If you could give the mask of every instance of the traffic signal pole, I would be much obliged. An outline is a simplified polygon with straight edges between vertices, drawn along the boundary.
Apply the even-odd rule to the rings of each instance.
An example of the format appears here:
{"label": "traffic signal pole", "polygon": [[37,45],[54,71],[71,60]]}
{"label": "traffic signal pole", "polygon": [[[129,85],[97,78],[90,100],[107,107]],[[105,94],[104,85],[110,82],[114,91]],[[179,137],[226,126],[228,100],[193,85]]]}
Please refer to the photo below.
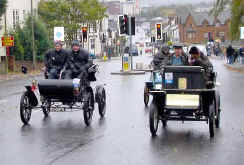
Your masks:
{"label": "traffic signal pole", "polygon": [[133,63],[132,50],[132,34],[131,21],[131,17],[129,17],[129,32],[130,46],[130,52],[129,52],[131,59],[131,72],[133,69]]}

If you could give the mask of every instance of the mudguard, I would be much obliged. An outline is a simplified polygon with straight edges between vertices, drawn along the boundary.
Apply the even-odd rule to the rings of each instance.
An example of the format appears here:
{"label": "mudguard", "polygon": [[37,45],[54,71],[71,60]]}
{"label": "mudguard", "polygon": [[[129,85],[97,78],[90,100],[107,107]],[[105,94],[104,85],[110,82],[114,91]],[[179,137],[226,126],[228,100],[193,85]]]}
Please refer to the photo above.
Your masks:
{"label": "mudguard", "polygon": [[100,98],[101,100],[102,98],[101,99],[102,95],[103,90],[105,90],[103,85],[98,85],[97,87],[96,85],[95,92],[95,101],[98,102],[99,102]]}
{"label": "mudguard", "polygon": [[38,100],[34,92],[32,91],[31,86],[26,86],[24,87],[28,90],[26,92],[30,100],[30,102],[32,106],[37,106],[38,104]]}

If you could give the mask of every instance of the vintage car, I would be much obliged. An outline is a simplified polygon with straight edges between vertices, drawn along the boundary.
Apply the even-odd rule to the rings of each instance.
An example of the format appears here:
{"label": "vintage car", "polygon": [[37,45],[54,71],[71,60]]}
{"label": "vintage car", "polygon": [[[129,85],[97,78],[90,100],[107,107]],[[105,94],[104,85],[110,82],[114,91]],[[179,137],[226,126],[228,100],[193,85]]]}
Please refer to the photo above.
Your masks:
{"label": "vintage car", "polygon": [[212,72],[209,80],[207,81],[205,77],[205,71],[202,67],[198,66],[164,66],[161,70],[153,71],[153,79],[152,83],[148,82],[146,91],[149,94],[153,97],[150,107],[149,120],[150,129],[152,136],[156,135],[158,129],[159,121],[162,121],[163,126],[166,127],[167,125],[167,121],[204,121],[209,124],[209,129],[210,137],[214,137],[215,127],[219,128],[220,122],[220,96],[216,86],[216,79],[217,73]]}
{"label": "vintage car", "polygon": [[[21,119],[24,124],[28,124],[30,120],[31,116],[33,110],[42,110],[45,117],[49,116],[49,112],[68,112],[72,111],[83,110],[84,121],[87,126],[91,123],[95,105],[93,104],[98,103],[98,110],[101,117],[104,117],[106,110],[106,94],[105,90],[104,85],[96,85],[94,94],[93,89],[91,86],[91,82],[96,80],[95,78],[95,74],[97,70],[97,65],[93,65],[89,70],[88,80],[85,82],[78,79],[65,80],[61,79],[46,79],[38,81],[33,80],[31,85],[25,86],[26,90],[21,96],[20,105],[20,115]],[[23,73],[27,73],[27,69],[23,67],[22,69]]]}

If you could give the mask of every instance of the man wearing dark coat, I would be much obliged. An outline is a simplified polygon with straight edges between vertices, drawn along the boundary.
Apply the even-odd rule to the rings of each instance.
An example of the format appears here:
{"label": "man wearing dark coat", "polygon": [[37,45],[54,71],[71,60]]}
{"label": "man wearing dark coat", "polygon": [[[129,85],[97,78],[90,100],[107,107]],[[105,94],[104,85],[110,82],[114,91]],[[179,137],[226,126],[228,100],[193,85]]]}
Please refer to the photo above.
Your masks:
{"label": "man wearing dark coat", "polygon": [[88,77],[88,70],[91,65],[92,65],[89,61],[89,53],[85,50],[80,48],[79,41],[76,40],[72,42],[72,49],[69,53],[67,61],[65,65],[65,69],[64,76],[65,79],[71,79],[78,78],[84,80],[86,80]]}
{"label": "man wearing dark coat", "polygon": [[55,48],[54,50],[50,50],[45,54],[44,58],[45,70],[47,74],[46,75],[48,79],[59,79],[61,70],[63,69],[67,59],[67,50],[66,52],[63,48],[62,50],[62,43],[58,41],[56,42],[55,43]]}

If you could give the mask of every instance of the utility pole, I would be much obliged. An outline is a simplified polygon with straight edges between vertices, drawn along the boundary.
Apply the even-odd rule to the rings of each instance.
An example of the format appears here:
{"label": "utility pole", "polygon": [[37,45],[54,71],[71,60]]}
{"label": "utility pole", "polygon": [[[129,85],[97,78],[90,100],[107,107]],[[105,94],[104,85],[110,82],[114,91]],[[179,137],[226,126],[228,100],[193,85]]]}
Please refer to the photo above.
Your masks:
{"label": "utility pole", "polygon": [[[5,38],[7,35],[7,13],[6,15],[7,10],[6,9],[4,16],[4,34]],[[7,75],[8,73],[8,60],[7,51],[6,53],[7,49],[6,46],[4,51],[5,53],[5,61],[6,59],[5,64],[6,68],[5,66],[6,72]]]}
{"label": "utility pole", "polygon": [[35,49],[35,45],[34,30],[34,21],[33,6],[33,0],[31,0],[31,19],[32,33],[32,49],[33,63],[33,68],[35,71],[36,67],[36,62]]}
{"label": "utility pole", "polygon": [[129,53],[131,60],[131,72],[133,69],[133,63],[132,50],[132,34],[131,21],[131,15],[129,18],[129,35],[130,43],[130,47],[129,51],[130,49]]}

